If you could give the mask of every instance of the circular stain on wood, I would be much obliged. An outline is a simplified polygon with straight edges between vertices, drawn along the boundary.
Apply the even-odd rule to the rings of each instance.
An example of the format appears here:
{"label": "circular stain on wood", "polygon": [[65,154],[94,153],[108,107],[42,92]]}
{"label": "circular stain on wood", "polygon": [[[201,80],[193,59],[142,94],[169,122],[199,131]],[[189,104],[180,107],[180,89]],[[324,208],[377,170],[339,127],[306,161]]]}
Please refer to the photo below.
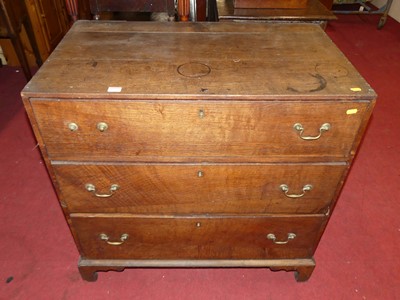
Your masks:
{"label": "circular stain on wood", "polygon": [[330,76],[335,78],[344,77],[348,76],[348,69],[343,66],[338,64],[318,63],[315,68],[316,72],[325,76]]}
{"label": "circular stain on wood", "polygon": [[297,80],[292,80],[288,86],[286,90],[298,93],[306,93],[317,92],[322,90],[326,88],[327,84],[327,80],[322,76],[319,74],[315,74],[309,73],[307,75],[295,78]]}
{"label": "circular stain on wood", "polygon": [[191,62],[180,65],[177,69],[177,72],[181,75],[186,77],[195,78],[206,76],[211,73],[211,68],[207,65],[203,63],[194,62]]}

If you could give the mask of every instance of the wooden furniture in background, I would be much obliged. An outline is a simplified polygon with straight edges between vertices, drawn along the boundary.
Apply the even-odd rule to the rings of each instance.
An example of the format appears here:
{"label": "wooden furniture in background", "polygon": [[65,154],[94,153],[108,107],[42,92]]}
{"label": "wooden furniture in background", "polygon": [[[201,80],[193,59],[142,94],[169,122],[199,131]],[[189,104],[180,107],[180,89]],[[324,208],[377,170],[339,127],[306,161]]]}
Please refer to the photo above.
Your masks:
{"label": "wooden furniture in background", "polygon": [[190,11],[190,0],[178,0],[178,15],[179,21],[185,22],[189,21]]}
{"label": "wooden furniture in background", "polygon": [[23,0],[0,0],[0,39],[10,39],[23,71],[26,78],[29,81],[32,76],[30,68],[22,41],[21,40],[21,33],[24,27],[35,57],[37,65],[40,66],[42,62],[32,27],[25,4]]}
{"label": "wooden furniture in background", "polygon": [[80,253],[79,269],[83,278],[90,281],[96,280],[96,271],[121,270],[127,267],[268,267],[274,270],[295,270],[299,281],[308,280],[315,266],[313,255],[334,208],[375,103],[375,93],[319,26],[314,24],[216,23],[178,23],[77,21],[64,41],[22,92],[23,101],[65,215]]}
{"label": "wooden furniture in background", "polygon": [[254,8],[259,9],[263,8],[282,9],[294,9],[305,8],[307,5],[308,0],[233,0],[233,4],[235,8]]}
{"label": "wooden furniture in background", "polygon": [[175,17],[175,7],[174,0],[134,0],[136,1],[128,0],[117,0],[119,1],[111,0],[90,0],[90,4],[91,12],[97,20],[102,12],[151,12],[165,12],[171,17]]}
{"label": "wooden furniture in background", "polygon": [[201,22],[202,22],[207,20],[207,16],[208,4],[211,0],[206,1],[202,0],[195,0],[196,6],[196,21]]}
{"label": "wooden furniture in background", "polygon": [[93,17],[90,10],[90,5],[89,0],[65,0],[67,12],[72,23],[79,19],[80,20],[89,20],[93,19]]}
{"label": "wooden furniture in background", "polygon": [[234,8],[233,1],[235,0],[217,0],[218,13],[219,21],[246,21],[255,22],[253,21],[261,22],[308,22],[320,24],[322,28],[326,27],[328,21],[336,19],[335,15],[317,0],[307,0],[307,6],[303,9],[249,9],[251,8],[243,9]]}
{"label": "wooden furniture in background", "polygon": [[72,23],[78,20],[79,15],[78,4],[78,0],[65,0],[67,11],[71,19],[71,21]]}
{"label": "wooden furniture in background", "polygon": [[66,9],[64,0],[26,0],[28,10],[38,44],[42,59],[45,60],[55,48],[64,36],[70,27],[69,24],[69,20]]}
{"label": "wooden furniture in background", "polygon": [[[60,41],[68,30],[69,28],[69,20],[66,11],[64,0],[26,0],[25,3],[30,22],[32,26],[33,34],[30,34],[36,42],[41,61],[45,61],[50,54]],[[21,38],[21,42],[29,64],[32,67],[36,65],[37,55],[34,57],[34,51],[31,50],[29,40],[23,29],[22,31]],[[19,62],[12,46],[6,40],[1,42],[2,47],[8,60],[8,64],[14,66],[18,66]],[[9,1],[14,9],[19,0],[17,2]]]}
{"label": "wooden furniture in background", "polygon": [[[155,1],[150,2],[146,1],[133,1],[129,0],[117,1],[100,1],[100,5],[98,1],[84,0],[65,0],[68,1],[74,1],[77,5],[79,19],[91,19],[90,15],[89,2],[91,2],[92,10],[95,18],[108,19],[113,18],[106,14],[106,12],[149,12],[154,11],[167,12],[172,17],[175,13],[174,1],[169,0],[165,1]],[[205,21],[210,20],[209,15],[211,15],[211,21],[217,21],[209,7],[210,3],[215,2],[215,0],[211,0],[207,1],[203,0],[182,0],[176,1],[177,5],[177,16],[179,21]],[[168,8],[166,10],[164,4],[167,3]],[[139,21],[141,16],[137,16]],[[74,11],[71,15],[76,14]],[[149,6],[152,9],[148,9]]]}
{"label": "wooden furniture in background", "polygon": [[78,19],[81,20],[89,20],[93,19],[93,16],[91,14],[90,8],[90,4],[89,0],[79,0],[77,1],[78,13]]}
{"label": "wooden furniture in background", "polygon": [[372,3],[371,4],[372,0],[334,0],[333,3],[333,12],[336,14],[347,14],[370,15],[379,15],[381,16],[378,23],[377,28],[382,29],[385,24],[387,20],[388,16],[393,0],[388,0],[380,7],[376,7],[376,3]]}
{"label": "wooden furniture in background", "polygon": [[329,10],[331,10],[333,5],[333,0],[318,0]]}

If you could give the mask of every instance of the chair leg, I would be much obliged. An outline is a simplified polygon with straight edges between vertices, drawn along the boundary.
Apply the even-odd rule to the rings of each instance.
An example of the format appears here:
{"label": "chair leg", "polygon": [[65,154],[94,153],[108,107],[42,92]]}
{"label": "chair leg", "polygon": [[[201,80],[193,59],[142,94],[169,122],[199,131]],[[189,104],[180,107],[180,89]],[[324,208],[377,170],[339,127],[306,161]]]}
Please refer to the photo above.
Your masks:
{"label": "chair leg", "polygon": [[32,77],[32,76],[27,58],[26,57],[24,49],[21,41],[19,36],[13,35],[10,38],[22,68],[25,76],[28,82]]}

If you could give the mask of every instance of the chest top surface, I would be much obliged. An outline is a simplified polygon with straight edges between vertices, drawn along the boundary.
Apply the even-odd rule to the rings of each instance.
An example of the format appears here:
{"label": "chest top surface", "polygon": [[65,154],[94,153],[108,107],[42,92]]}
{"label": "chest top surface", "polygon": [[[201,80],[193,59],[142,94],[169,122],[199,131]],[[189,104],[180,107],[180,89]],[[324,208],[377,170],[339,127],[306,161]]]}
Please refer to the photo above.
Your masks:
{"label": "chest top surface", "polygon": [[23,90],[22,95],[30,97],[122,99],[229,99],[262,100],[276,99],[283,100],[332,100],[355,99],[367,100],[375,98],[375,93],[319,26],[312,24],[295,24],[187,23],[121,22],[77,21],[66,36],[35,76]]}

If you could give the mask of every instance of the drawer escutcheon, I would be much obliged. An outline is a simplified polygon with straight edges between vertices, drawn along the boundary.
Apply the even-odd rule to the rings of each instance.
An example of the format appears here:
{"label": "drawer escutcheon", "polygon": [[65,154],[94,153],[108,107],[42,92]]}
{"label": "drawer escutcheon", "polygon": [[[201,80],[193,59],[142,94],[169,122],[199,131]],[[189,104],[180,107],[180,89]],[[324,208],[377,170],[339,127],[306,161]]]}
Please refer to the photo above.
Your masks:
{"label": "drawer escutcheon", "polygon": [[205,117],[205,113],[204,109],[199,109],[198,111],[198,115],[200,119],[203,119]]}

